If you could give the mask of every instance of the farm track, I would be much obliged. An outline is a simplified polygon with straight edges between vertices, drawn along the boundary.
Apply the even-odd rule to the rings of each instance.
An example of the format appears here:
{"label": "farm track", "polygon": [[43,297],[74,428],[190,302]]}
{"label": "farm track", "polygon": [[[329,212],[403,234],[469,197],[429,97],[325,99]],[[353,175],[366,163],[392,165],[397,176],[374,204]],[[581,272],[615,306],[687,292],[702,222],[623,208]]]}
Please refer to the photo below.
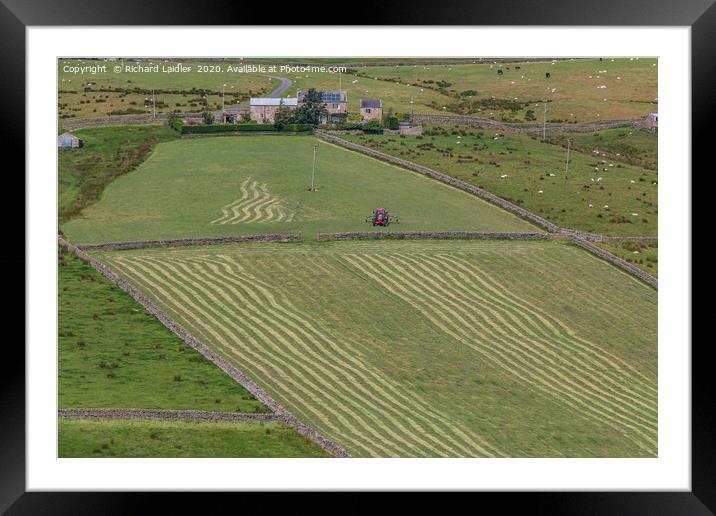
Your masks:
{"label": "farm track", "polygon": [[241,186],[241,197],[222,207],[222,216],[212,221],[211,224],[217,224],[221,225],[228,224],[274,222],[292,222],[295,216],[294,212],[283,207],[277,197],[270,195],[266,184],[255,181],[248,177]]}
{"label": "farm track", "polygon": [[[241,259],[241,255],[223,250],[183,252],[169,250],[147,255],[109,255],[105,260],[145,291],[153,293],[172,316],[231,361],[241,365],[295,413],[359,456],[501,456],[505,453],[470,430],[451,421],[418,396],[400,387],[366,362],[348,338],[334,336],[321,322],[322,314],[301,310],[270,282]],[[470,259],[471,249],[480,250],[480,243],[464,244],[459,253],[446,253],[429,241],[422,252],[389,251],[369,241],[360,243],[358,254],[326,251],[316,256],[316,265],[326,269],[339,265],[413,307],[446,336],[475,352],[477,359],[486,361],[548,399],[557,401],[575,414],[626,435],[645,454],[656,454],[656,382],[594,343],[577,336],[567,325],[497,282]],[[514,242],[522,259],[530,260],[529,243]],[[271,267],[286,272],[296,267],[282,258]],[[301,260],[300,253],[288,251],[283,256]],[[378,256],[390,258],[390,268]],[[261,252],[272,252],[261,245]]]}

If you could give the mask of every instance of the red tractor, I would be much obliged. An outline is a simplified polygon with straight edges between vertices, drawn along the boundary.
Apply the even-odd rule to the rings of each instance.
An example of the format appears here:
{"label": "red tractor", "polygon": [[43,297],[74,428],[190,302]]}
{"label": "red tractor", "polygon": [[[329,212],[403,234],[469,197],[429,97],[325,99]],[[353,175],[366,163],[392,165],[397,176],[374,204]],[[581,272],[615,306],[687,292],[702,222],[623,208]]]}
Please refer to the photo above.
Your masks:
{"label": "red tractor", "polygon": [[384,208],[376,208],[372,214],[366,218],[366,222],[370,221],[373,226],[381,226],[386,227],[392,222],[399,223],[399,218],[395,215],[391,216],[388,211]]}

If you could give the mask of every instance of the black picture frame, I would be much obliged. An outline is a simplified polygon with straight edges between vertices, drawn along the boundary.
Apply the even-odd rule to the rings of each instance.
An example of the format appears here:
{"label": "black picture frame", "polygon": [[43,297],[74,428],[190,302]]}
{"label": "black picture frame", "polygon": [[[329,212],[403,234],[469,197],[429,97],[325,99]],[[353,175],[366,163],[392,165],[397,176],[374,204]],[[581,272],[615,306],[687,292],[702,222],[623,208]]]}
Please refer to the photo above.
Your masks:
{"label": "black picture frame", "polygon": [[[458,0],[445,5],[434,1],[419,0],[386,3],[368,0],[354,10],[371,16],[355,18],[358,23],[389,25],[457,25],[648,26],[691,26],[692,132],[692,162],[706,164],[710,150],[708,129],[716,112],[716,7],[713,0],[682,0],[676,3],[665,0],[555,0],[539,2],[504,0],[488,4]],[[25,109],[25,30],[28,26],[177,25],[197,25],[266,24],[265,6],[208,0],[198,3],[181,3],[164,0],[124,0],[120,2],[65,0],[0,0],[0,39],[2,43],[0,93],[5,145],[24,161]],[[714,456],[715,412],[710,386],[712,364],[708,359],[708,339],[672,344],[692,347],[692,490],[688,492],[484,493],[478,496],[493,499],[503,509],[527,508],[532,513],[568,514],[713,514],[716,510],[716,481]],[[27,493],[25,486],[25,358],[23,350],[15,342],[14,351],[6,346],[0,384],[0,511],[12,514],[105,514],[146,512],[148,498],[161,497],[166,510],[173,503],[187,503],[184,495],[121,493]],[[314,14],[303,8],[290,14],[271,8],[269,24],[274,25],[305,23],[314,25],[335,23],[335,13],[320,9]],[[228,499],[202,501],[204,513],[225,506]],[[17,245],[18,251],[5,263],[17,267],[22,247]],[[249,498],[241,494],[241,509],[250,508]],[[675,173],[691,174],[690,170]]]}

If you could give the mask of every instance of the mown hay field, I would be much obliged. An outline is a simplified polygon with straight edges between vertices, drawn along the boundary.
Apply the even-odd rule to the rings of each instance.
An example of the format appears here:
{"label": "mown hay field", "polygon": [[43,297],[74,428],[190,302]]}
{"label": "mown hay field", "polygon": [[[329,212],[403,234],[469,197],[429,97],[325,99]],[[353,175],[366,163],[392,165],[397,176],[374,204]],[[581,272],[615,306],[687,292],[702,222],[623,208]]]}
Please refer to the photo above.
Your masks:
{"label": "mown hay field", "polygon": [[[400,216],[402,222],[387,229],[399,231],[458,231],[462,230],[535,231],[535,226],[476,197],[420,175],[318,140],[311,136],[228,136],[191,138],[157,144],[152,153],[137,169],[119,177],[105,188],[101,200],[84,209],[82,215],[62,224],[61,228],[73,243],[82,244],[132,240],[230,236],[263,233],[301,233],[309,239],[318,232],[359,231],[373,229],[364,219],[377,207],[383,206]],[[317,192],[310,192],[314,143],[318,145],[315,184]]]}
{"label": "mown hay field", "polygon": [[95,254],[138,287],[186,329],[249,374],[285,407],[356,456],[585,457],[652,457],[657,455],[657,293],[652,288],[576,247],[557,241],[383,241],[244,245],[104,252]]}

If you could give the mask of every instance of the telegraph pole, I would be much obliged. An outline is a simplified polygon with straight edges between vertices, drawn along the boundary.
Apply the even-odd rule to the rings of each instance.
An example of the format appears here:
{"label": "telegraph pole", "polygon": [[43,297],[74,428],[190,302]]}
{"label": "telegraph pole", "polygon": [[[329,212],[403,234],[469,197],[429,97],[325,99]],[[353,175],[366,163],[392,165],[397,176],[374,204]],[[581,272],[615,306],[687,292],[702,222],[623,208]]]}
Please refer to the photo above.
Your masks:
{"label": "telegraph pole", "polygon": [[221,123],[224,123],[225,114],[224,110],[225,110],[224,96],[225,98],[225,88],[226,84],[223,84],[222,87],[222,110],[221,108],[222,114],[222,119]]}
{"label": "telegraph pole", "polygon": [[546,120],[547,108],[547,104],[545,101],[544,105],[543,124],[543,141],[546,141]]}
{"label": "telegraph pole", "polygon": [[567,155],[565,167],[565,183],[567,179],[569,160],[570,150],[570,146],[571,140],[569,139],[567,139]]}
{"label": "telegraph pole", "polygon": [[311,186],[310,191],[315,191],[314,185],[315,173],[316,156],[317,144],[312,144],[313,150],[313,162],[312,171]]}
{"label": "telegraph pole", "polygon": [[155,97],[154,90],[152,90],[152,97],[153,113],[153,117],[155,120],[156,116],[156,110]]}

